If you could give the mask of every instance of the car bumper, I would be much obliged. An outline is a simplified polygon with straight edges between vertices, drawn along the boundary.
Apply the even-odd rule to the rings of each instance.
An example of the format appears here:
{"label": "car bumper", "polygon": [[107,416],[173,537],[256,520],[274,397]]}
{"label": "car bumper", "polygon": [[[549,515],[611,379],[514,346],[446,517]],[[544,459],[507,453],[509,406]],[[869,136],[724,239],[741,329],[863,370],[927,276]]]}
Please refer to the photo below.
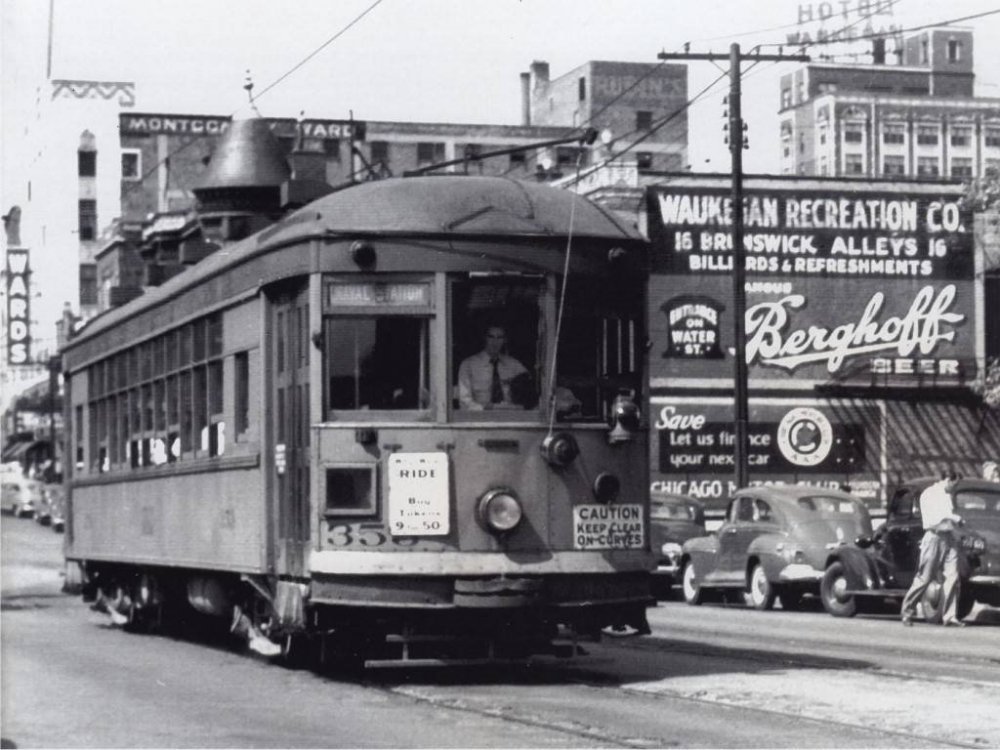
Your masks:
{"label": "car bumper", "polygon": [[677,578],[680,572],[679,562],[661,561],[653,571],[653,576],[668,578]]}
{"label": "car bumper", "polygon": [[973,584],[980,585],[985,585],[1000,586],[1000,575],[974,575],[969,578],[968,581]]}
{"label": "car bumper", "polygon": [[779,580],[783,582],[819,582],[823,575],[823,571],[806,564],[791,564],[784,567],[779,574]]}

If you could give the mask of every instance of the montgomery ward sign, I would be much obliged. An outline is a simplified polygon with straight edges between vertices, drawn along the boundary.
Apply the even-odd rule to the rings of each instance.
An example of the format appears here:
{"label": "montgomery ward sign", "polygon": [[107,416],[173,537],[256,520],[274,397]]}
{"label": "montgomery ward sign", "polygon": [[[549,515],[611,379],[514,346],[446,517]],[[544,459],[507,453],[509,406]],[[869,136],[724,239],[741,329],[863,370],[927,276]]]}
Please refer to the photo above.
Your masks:
{"label": "montgomery ward sign", "polygon": [[30,363],[30,305],[29,282],[30,269],[28,263],[29,253],[27,248],[7,248],[6,288],[7,310],[7,363],[13,365],[25,365]]}
{"label": "montgomery ward sign", "polygon": [[[228,129],[231,118],[223,116],[207,116],[129,113],[120,115],[120,130],[123,136],[136,135],[196,135],[219,136]],[[278,137],[299,137],[321,139],[364,139],[364,123],[353,121],[329,120],[297,120],[289,118],[280,119],[268,118],[271,129]]]}
{"label": "montgomery ward sign", "polygon": [[[744,206],[746,265],[745,349],[750,381],[804,381],[931,387],[967,383],[975,374],[975,317],[972,218],[962,203],[959,185],[852,182],[841,180],[748,178]],[[710,359],[715,356],[731,362],[735,349],[732,314],[732,204],[726,179],[685,175],[647,192],[653,256],[650,283],[650,337],[660,356],[651,358],[652,387],[667,387],[679,381],[717,388],[732,384],[732,369]]]}

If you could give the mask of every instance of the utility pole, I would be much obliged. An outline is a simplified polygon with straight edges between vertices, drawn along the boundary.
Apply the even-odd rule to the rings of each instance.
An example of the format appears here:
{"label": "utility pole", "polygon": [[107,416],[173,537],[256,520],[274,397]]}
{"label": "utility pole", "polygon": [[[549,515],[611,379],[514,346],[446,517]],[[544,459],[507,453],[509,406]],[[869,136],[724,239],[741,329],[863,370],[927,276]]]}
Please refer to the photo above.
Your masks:
{"label": "utility pole", "polygon": [[731,198],[732,202],[733,292],[735,364],[734,372],[735,480],[738,488],[747,486],[749,478],[748,455],[748,396],[745,327],[746,296],[745,291],[745,250],[743,242],[743,179],[742,152],[748,145],[741,110],[741,65],[743,61],[761,62],[810,61],[808,55],[771,55],[756,53],[742,54],[738,43],[732,43],[728,55],[711,53],[659,53],[658,58],[662,60],[705,60],[710,61],[729,60],[730,92],[728,98],[728,138],[732,161],[732,177]]}

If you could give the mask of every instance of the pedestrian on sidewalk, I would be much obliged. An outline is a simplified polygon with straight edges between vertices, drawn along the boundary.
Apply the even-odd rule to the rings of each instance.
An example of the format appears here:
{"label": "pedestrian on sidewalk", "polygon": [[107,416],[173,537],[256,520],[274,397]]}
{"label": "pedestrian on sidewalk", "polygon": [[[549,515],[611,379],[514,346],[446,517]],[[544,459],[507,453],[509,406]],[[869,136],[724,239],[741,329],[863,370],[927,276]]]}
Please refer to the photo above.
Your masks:
{"label": "pedestrian on sidewalk", "polygon": [[918,603],[931,584],[942,576],[943,618],[942,623],[946,626],[965,627],[957,616],[959,580],[959,555],[961,554],[957,531],[963,520],[954,511],[952,492],[958,477],[954,472],[947,472],[941,479],[924,490],[919,499],[924,534],[921,540],[919,561],[915,577],[903,601],[901,615],[903,625],[910,626]]}

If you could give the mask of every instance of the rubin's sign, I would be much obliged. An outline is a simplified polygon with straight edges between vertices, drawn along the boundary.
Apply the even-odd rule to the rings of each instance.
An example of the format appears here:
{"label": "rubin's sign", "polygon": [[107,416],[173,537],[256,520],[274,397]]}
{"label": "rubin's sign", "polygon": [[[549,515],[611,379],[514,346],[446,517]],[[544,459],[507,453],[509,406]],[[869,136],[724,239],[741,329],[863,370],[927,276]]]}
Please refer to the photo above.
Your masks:
{"label": "rubin's sign", "polygon": [[[975,335],[973,220],[962,201],[958,185],[855,182],[841,180],[747,178],[743,208],[746,269],[746,356],[751,378],[836,380],[899,385],[918,379],[921,385],[944,385],[964,381],[974,375]],[[651,378],[731,379],[731,370],[720,370],[719,358],[731,359],[735,350],[732,314],[732,239],[733,207],[726,179],[692,176],[648,189],[649,232],[653,245],[650,305],[654,357]]]}
{"label": "rubin's sign", "polygon": [[29,253],[27,248],[7,248],[7,279],[6,287],[7,309],[7,363],[13,365],[24,365],[30,363],[30,334]]}

